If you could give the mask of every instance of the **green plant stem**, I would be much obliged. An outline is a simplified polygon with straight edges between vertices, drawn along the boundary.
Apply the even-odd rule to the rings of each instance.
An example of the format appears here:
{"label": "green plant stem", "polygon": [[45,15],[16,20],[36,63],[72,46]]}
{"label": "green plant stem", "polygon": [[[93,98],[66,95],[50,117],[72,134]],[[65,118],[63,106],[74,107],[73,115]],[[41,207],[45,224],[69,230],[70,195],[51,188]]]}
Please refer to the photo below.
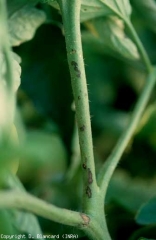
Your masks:
{"label": "green plant stem", "polygon": [[71,159],[71,163],[68,169],[66,176],[66,181],[69,182],[71,181],[77,172],[80,166],[81,161],[80,152],[79,142],[78,135],[78,131],[76,122],[75,121],[74,128],[72,139],[72,147],[71,151],[72,149]]}
{"label": "green plant stem", "polygon": [[112,175],[123,153],[137,126],[139,122],[143,112],[150,97],[152,91],[154,87],[156,80],[156,69],[153,69],[153,70],[148,77],[147,80],[146,84],[140,96],[132,114],[129,125],[117,143],[117,144],[111,154],[106,161],[103,166],[98,176],[98,183],[100,187],[100,188],[103,192],[104,196],[105,197],[108,185],[110,181]]}
{"label": "green plant stem", "polygon": [[76,109],[76,118],[78,127],[79,139],[81,154],[84,188],[84,193],[83,210],[88,213],[92,210],[92,200],[95,196],[98,188],[96,181],[94,160],[93,149],[91,128],[89,107],[87,86],[85,72],[83,57],[81,38],[80,27],[80,14],[81,0],[58,0],[60,7],[62,15],[66,44],[68,62],[71,76],[71,80],[74,98]]}
{"label": "green plant stem", "polygon": [[19,191],[0,191],[0,208],[14,208],[21,209],[32,212],[33,213],[37,215],[48,219],[57,222],[64,224],[81,228],[85,227],[88,225],[90,220],[88,216],[84,214],[72,211],[65,209],[59,208],[55,206],[37,198],[27,193],[22,193]]}
{"label": "green plant stem", "polygon": [[83,229],[90,238],[94,240],[111,240],[110,236],[108,232],[106,221],[104,214],[104,204],[101,191],[100,191],[96,181],[93,149],[91,129],[90,117],[87,86],[85,72],[83,56],[82,47],[80,27],[80,14],[81,0],[58,0],[60,7],[62,15],[66,43],[67,55],[70,73],[71,77],[71,81],[76,109],[76,117],[78,129],[80,149],[81,151],[81,157],[83,176],[84,189],[83,200],[83,211],[90,217],[90,221],[89,226]]}
{"label": "green plant stem", "polygon": [[123,19],[126,25],[129,30],[132,37],[134,41],[137,46],[139,52],[143,62],[144,62],[147,72],[150,73],[152,70],[152,65],[149,58],[143,45],[142,44],[142,43],[139,38],[130,20],[127,20]]}

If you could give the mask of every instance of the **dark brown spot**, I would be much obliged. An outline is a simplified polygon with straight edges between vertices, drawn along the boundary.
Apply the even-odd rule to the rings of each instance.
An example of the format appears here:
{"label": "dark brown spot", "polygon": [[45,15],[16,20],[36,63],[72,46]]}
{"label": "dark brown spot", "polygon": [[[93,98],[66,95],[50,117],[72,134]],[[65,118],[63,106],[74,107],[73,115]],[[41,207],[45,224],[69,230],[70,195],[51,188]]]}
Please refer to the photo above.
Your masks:
{"label": "dark brown spot", "polygon": [[81,77],[81,73],[80,70],[76,71],[79,72],[75,75],[79,78]]}
{"label": "dark brown spot", "polygon": [[74,69],[77,73],[76,76],[79,77],[81,76],[81,73],[77,66],[75,66]]}
{"label": "dark brown spot", "polygon": [[83,166],[83,169],[86,169],[86,164],[84,162],[82,166]]}
{"label": "dark brown spot", "polygon": [[83,226],[88,226],[89,222],[90,222],[90,218],[86,215],[82,213],[80,213],[80,215],[83,220]]}
{"label": "dark brown spot", "polygon": [[75,66],[74,69],[75,71],[79,72],[79,70],[77,66]]}
{"label": "dark brown spot", "polygon": [[75,61],[71,61],[71,65],[74,66],[74,70],[76,71],[76,77],[80,78],[81,77],[81,73],[78,67],[78,65]]}
{"label": "dark brown spot", "polygon": [[80,127],[80,131],[85,131],[85,125],[84,125]]}
{"label": "dark brown spot", "polygon": [[88,170],[88,183],[91,184],[92,184],[93,180],[92,175],[92,173],[89,167]]}
{"label": "dark brown spot", "polygon": [[92,197],[92,193],[90,187],[88,185],[86,189],[86,193],[89,199],[90,198]]}
{"label": "dark brown spot", "polygon": [[76,50],[75,49],[71,49],[70,54],[75,54],[76,52]]}
{"label": "dark brown spot", "polygon": [[75,61],[71,61],[71,65],[77,67],[78,65]]}

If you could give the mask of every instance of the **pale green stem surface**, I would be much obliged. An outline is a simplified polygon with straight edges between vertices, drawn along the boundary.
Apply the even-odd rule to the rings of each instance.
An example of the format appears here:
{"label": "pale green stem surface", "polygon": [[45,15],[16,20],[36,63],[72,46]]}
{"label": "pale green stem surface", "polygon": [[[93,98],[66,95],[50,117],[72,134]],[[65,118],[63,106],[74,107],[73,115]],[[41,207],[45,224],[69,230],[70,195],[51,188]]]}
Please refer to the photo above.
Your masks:
{"label": "pale green stem surface", "polygon": [[93,151],[92,137],[91,128],[89,107],[87,86],[85,72],[83,57],[81,38],[80,25],[80,14],[81,0],[58,0],[61,10],[62,16],[65,35],[68,62],[71,76],[71,80],[74,98],[76,109],[76,117],[78,128],[80,149],[81,151],[81,157],[83,173],[84,191],[84,195],[83,208],[88,214],[92,209],[92,200],[96,197],[97,187],[95,172],[94,158]]}
{"label": "pale green stem surface", "polygon": [[27,193],[22,193],[19,191],[0,191],[0,208],[14,208],[26,210],[31,212],[37,215],[51,220],[57,222],[68,225],[77,227],[82,228],[87,226],[90,220],[88,216],[82,213],[80,213],[72,211],[65,209],[59,208],[55,206],[37,198]]}
{"label": "pale green stem surface", "polygon": [[104,204],[102,194],[97,185],[95,173],[95,166],[94,159],[92,138],[89,107],[88,92],[84,64],[82,47],[80,25],[80,14],[81,0],[58,0],[60,7],[62,15],[65,36],[68,61],[74,98],[76,110],[76,117],[78,128],[80,149],[81,151],[81,157],[83,176],[84,189],[83,198],[83,210],[90,218],[90,222],[87,228],[83,229],[90,238],[96,240],[111,240],[109,235],[105,218],[104,213]]}
{"label": "pale green stem surface", "polygon": [[113,173],[125,149],[129,141],[133,135],[138,124],[141,118],[143,112],[147,104],[150,97],[156,81],[156,69],[153,69],[153,70],[147,79],[147,81],[135,107],[131,117],[129,125],[117,143],[117,144],[108,158],[102,168],[98,176],[98,183],[100,187],[100,188],[103,192],[104,196],[106,195],[107,188]]}
{"label": "pale green stem surface", "polygon": [[72,149],[71,159],[71,163],[68,169],[66,176],[66,181],[68,182],[72,181],[73,178],[77,172],[80,166],[81,160],[80,151],[78,135],[78,131],[76,122],[75,121],[74,128],[72,139],[72,143],[71,145],[72,147],[71,151]]}

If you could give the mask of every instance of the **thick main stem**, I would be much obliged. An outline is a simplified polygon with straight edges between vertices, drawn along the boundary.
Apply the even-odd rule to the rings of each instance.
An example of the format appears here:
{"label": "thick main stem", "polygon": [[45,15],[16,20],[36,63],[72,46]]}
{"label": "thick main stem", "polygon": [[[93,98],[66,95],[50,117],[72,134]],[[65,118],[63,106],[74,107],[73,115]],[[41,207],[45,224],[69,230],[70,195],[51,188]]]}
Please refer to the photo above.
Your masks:
{"label": "thick main stem", "polygon": [[88,213],[92,210],[91,206],[92,202],[92,199],[96,198],[97,186],[96,181],[94,160],[93,149],[91,128],[89,106],[88,95],[84,64],[83,57],[81,38],[80,27],[80,14],[81,0],[58,0],[61,10],[64,28],[67,52],[68,62],[71,76],[71,80],[74,97],[75,104],[76,108],[76,118],[78,127],[79,139],[81,154],[83,174],[84,184],[84,208],[83,210]]}
{"label": "thick main stem", "polygon": [[90,216],[90,222],[87,228],[83,229],[86,233],[91,239],[98,240],[111,240],[110,235],[109,235],[104,214],[104,204],[101,192],[98,187],[96,181],[94,160],[92,138],[89,107],[88,94],[85,72],[83,57],[81,37],[80,26],[80,14],[81,0],[58,0],[60,7],[62,15],[65,34],[68,62],[71,76],[71,80],[74,97],[75,104],[76,108],[76,118],[78,127],[79,139],[81,153],[81,157],[83,173],[84,192],[83,197],[83,211]]}
{"label": "thick main stem", "polygon": [[100,186],[100,188],[103,192],[105,198],[107,188],[113,173],[125,149],[135,130],[139,122],[143,112],[150,97],[152,91],[154,87],[156,80],[156,69],[153,69],[153,70],[147,79],[147,82],[136,105],[131,117],[129,125],[119,140],[117,144],[103,166],[98,176],[98,182]]}

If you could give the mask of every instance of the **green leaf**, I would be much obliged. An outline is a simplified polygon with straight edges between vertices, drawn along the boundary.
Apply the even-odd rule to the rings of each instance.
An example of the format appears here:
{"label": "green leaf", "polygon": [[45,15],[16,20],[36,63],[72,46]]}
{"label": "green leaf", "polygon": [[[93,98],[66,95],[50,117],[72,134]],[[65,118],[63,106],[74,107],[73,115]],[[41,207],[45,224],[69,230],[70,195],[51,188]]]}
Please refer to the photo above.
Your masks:
{"label": "green leaf", "polygon": [[[3,129],[7,124],[13,116],[13,111],[6,111],[6,109],[9,109],[8,93],[7,89],[6,78],[6,72],[7,70],[6,61],[3,53],[0,50],[0,112],[4,114],[0,114],[0,141],[2,141],[3,137]],[[13,67],[13,80],[14,80],[13,84],[13,88],[14,92],[16,92],[19,86],[21,81],[20,77],[21,73],[21,68],[19,64],[20,60],[20,57],[14,53],[12,52],[11,51],[11,55]],[[1,158],[0,160],[2,160]]]}
{"label": "green leaf", "polygon": [[[14,78],[13,76],[14,82],[14,86],[13,84],[14,90],[16,92],[20,84],[21,80],[21,68],[19,64],[21,63],[21,59],[20,58],[16,53],[12,52],[12,56],[13,68],[14,71],[13,72]],[[6,82],[5,78],[6,70],[6,64],[4,56],[2,52],[0,52],[0,63],[1,75],[1,79],[4,84],[3,83],[5,89]]]}
{"label": "green leaf", "polygon": [[24,0],[7,0],[7,7],[8,15],[11,16],[11,15],[25,6],[33,6],[40,1],[38,0],[28,0],[30,1]]}
{"label": "green leaf", "polygon": [[151,224],[155,224],[156,222],[156,197],[153,198],[147,203],[141,207],[136,217],[136,221],[137,223],[146,225]]}
{"label": "green leaf", "polygon": [[[56,177],[61,176],[65,173],[66,167],[66,157],[67,157],[65,148],[58,134],[48,134],[42,131],[31,131],[26,134],[28,135],[27,136],[26,141],[21,151],[22,160],[19,169],[19,174],[20,178],[25,180],[26,181],[33,178],[36,181],[44,181],[51,180]],[[33,176],[30,175],[30,172],[33,172]]]}
{"label": "green leaf", "polygon": [[[28,212],[24,212],[20,210],[7,210],[7,214],[9,214],[10,223],[11,227],[12,227],[23,233],[27,233],[32,235],[34,238],[38,235],[36,234],[42,234],[37,218],[32,214]],[[26,191],[22,184],[18,178],[18,177],[14,175],[9,172],[5,171],[5,179],[2,181],[6,180],[5,181],[3,184],[3,188],[12,189],[17,191],[17,195],[19,191],[23,192],[27,192]]]}
{"label": "green leaf", "polygon": [[16,229],[23,233],[25,233],[32,234],[30,235],[34,238],[36,238],[37,234],[42,234],[42,232],[41,230],[37,219],[33,214],[17,210],[14,210],[10,211],[10,212],[12,220],[12,223],[15,228]]}
{"label": "green leaf", "polygon": [[110,11],[110,14],[114,14],[118,16],[119,17],[124,19],[129,18],[129,17],[131,13],[131,6],[129,2],[129,0],[98,0],[104,4],[106,9]]}
{"label": "green leaf", "polygon": [[156,232],[156,225],[150,225],[146,226],[139,228],[135,231],[133,233],[129,239],[130,240],[155,240]]}
{"label": "green leaf", "polygon": [[[44,132],[40,131],[32,131],[27,133],[27,137],[25,143],[19,147],[17,146],[14,148],[9,146],[0,150],[0,165],[11,162],[13,158],[18,158],[22,159],[20,163],[18,174],[22,180],[27,181],[32,178],[38,181],[43,181],[49,179],[51,179],[62,176],[65,172],[66,168],[66,160],[67,156],[65,148],[58,134],[48,134]],[[34,172],[33,177],[29,172]]]}
{"label": "green leaf", "polygon": [[45,165],[43,164],[48,163],[51,165],[52,169],[60,169],[62,166],[64,169],[65,164],[66,152],[62,142],[60,138],[57,134],[48,134],[44,132],[40,131],[30,131],[28,132],[27,133],[27,139],[25,147],[27,150],[28,155],[31,158],[35,157],[34,158],[35,163],[35,167]]}
{"label": "green leaf", "polygon": [[21,58],[15,53],[13,53],[13,57],[14,61],[13,60],[13,65],[14,73],[13,71],[14,75],[14,91],[17,91],[20,85],[21,81],[21,68],[20,64],[21,62]]}
{"label": "green leaf", "polygon": [[[86,0],[82,0],[81,3],[81,9],[80,16],[81,22],[87,21],[87,20],[102,16],[105,16],[112,15],[112,13],[116,15],[115,10],[115,8],[112,12],[112,8],[107,6],[102,2],[99,0],[89,0],[91,1]],[[42,2],[48,3],[53,7],[59,10],[59,6],[57,2],[56,1],[44,0]],[[130,12],[130,9],[129,10]]]}
{"label": "green leaf", "polygon": [[8,210],[2,209],[0,211],[0,233],[6,235],[12,235],[16,233],[17,233],[17,232],[13,226],[12,221],[12,219],[10,219],[10,214]]}
{"label": "green leaf", "polygon": [[81,16],[81,22],[94,18],[102,16],[106,16],[106,15],[110,14],[110,13],[109,9],[106,9],[103,4],[103,3],[99,2],[101,1],[95,0],[89,0],[91,1],[86,0],[82,0],[81,7],[80,18]]}
{"label": "green leaf", "polygon": [[152,239],[142,238],[142,237],[137,240],[154,240],[156,239]]}
{"label": "green leaf", "polygon": [[139,59],[139,54],[135,45],[125,34],[124,31],[124,25],[123,21],[115,17],[109,17],[107,18],[103,18],[95,19],[94,21],[87,23],[88,29],[91,29],[91,31],[94,36],[94,40],[99,42],[100,43],[101,43],[108,53],[112,51],[113,51],[115,55],[118,53],[125,58],[132,60],[136,60]]}
{"label": "green leaf", "polygon": [[51,4],[52,2],[56,2],[56,0],[40,0],[41,3],[44,3]]}
{"label": "green leaf", "polygon": [[[81,22],[87,21],[87,20],[98,17],[107,15],[111,13],[109,9],[106,9],[104,5],[98,0],[89,0],[91,1],[86,0],[82,0],[81,5],[81,9],[80,16]],[[57,2],[55,1],[45,1],[47,0],[43,1],[48,3],[53,7],[59,10],[59,6]]]}
{"label": "green leaf", "polygon": [[137,0],[132,0],[132,3],[135,8],[142,18],[143,22],[151,29],[155,32],[156,32],[156,2],[153,0],[139,0],[135,1]]}
{"label": "green leaf", "polygon": [[154,196],[155,182],[144,180],[140,178],[134,179],[129,176],[126,172],[126,171],[121,170],[117,170],[112,178],[112,179],[109,186],[106,198],[106,202],[114,201],[117,202],[129,211],[134,213],[140,209],[143,203],[147,202],[151,198]]}
{"label": "green leaf", "polygon": [[44,12],[33,7],[27,6],[21,9],[13,14],[9,19],[9,24],[10,44],[13,46],[17,46],[26,41],[28,41],[32,39],[38,27],[45,22],[46,18],[46,16]]}

